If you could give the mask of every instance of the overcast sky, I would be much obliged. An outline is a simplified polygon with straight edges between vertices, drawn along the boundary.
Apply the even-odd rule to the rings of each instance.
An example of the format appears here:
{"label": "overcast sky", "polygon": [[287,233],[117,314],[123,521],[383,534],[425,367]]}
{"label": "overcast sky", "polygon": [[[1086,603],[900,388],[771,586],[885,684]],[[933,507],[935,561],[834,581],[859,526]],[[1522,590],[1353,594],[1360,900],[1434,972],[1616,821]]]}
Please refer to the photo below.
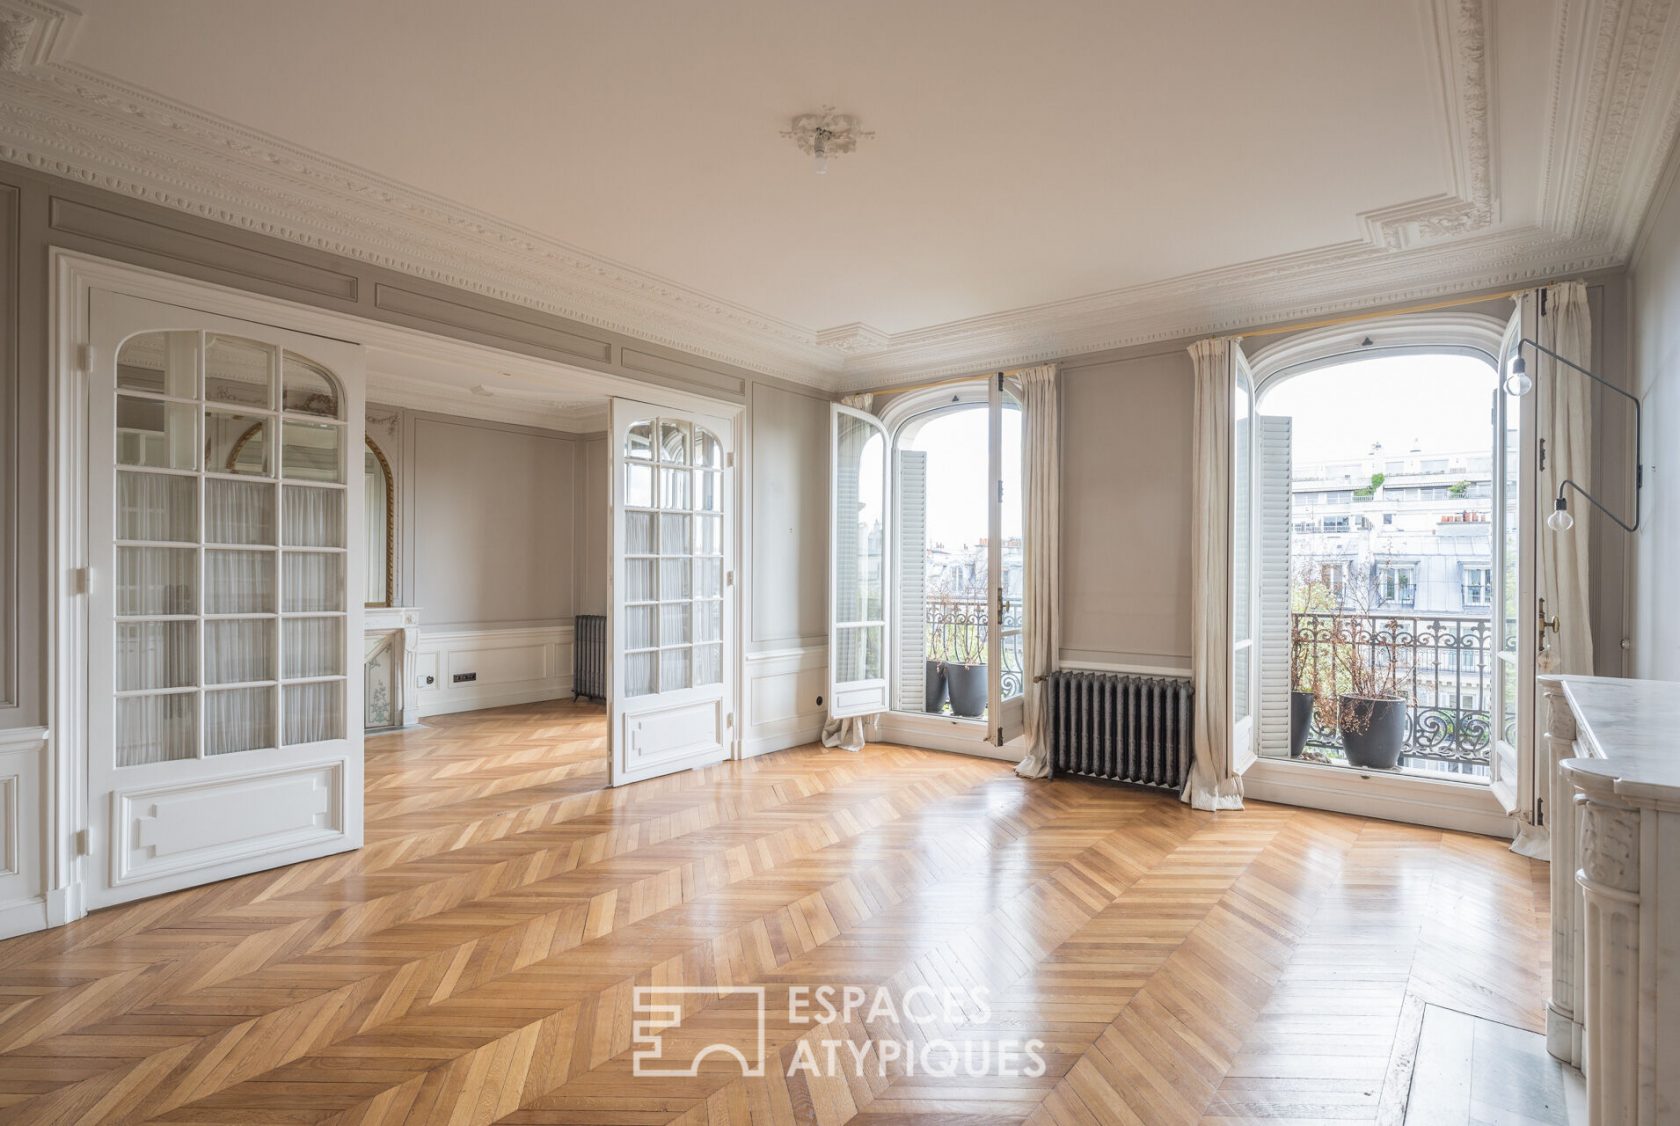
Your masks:
{"label": "overcast sky", "polygon": [[1260,414],[1292,416],[1293,460],[1297,463],[1365,458],[1374,442],[1382,442],[1382,457],[1403,457],[1416,446],[1426,453],[1471,450],[1492,452],[1491,408],[1495,374],[1487,363],[1469,356],[1383,356],[1315,371],[1288,380],[1260,401]]}

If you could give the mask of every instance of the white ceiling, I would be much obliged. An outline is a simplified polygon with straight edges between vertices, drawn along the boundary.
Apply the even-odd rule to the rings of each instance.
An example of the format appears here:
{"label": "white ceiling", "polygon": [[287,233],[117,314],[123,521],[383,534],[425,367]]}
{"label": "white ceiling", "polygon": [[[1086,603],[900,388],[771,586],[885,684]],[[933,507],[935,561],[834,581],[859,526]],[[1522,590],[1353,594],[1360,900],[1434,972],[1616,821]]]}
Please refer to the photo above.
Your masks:
{"label": "white ceiling", "polygon": [[[495,242],[536,246],[499,294],[770,370],[830,382],[1055,354],[1316,308],[1603,264],[1624,258],[1673,128],[1677,31],[1668,0],[1576,0],[1561,17],[1557,0],[969,0],[484,2],[470,6],[444,0],[79,0],[83,15],[29,77],[64,101],[65,75],[159,98],[130,127],[160,129],[160,108],[203,112],[193,127],[277,147],[274,169],[323,162],[309,189],[248,203],[253,212],[293,206],[293,237],[327,229],[326,209],[389,205],[393,217],[494,228]],[[878,134],[820,178],[780,131],[792,115],[832,103]],[[0,136],[26,151],[38,123],[0,111]],[[1590,216],[1593,195],[1618,192],[1613,215]],[[1618,81],[1643,94],[1617,117]],[[45,0],[0,0],[0,7],[45,10]],[[358,250],[341,220],[334,249]],[[1612,77],[1603,91],[1592,75],[1600,57]],[[1597,23],[1621,29],[1621,44],[1598,35]],[[1572,153],[1586,145],[1598,181]]]}

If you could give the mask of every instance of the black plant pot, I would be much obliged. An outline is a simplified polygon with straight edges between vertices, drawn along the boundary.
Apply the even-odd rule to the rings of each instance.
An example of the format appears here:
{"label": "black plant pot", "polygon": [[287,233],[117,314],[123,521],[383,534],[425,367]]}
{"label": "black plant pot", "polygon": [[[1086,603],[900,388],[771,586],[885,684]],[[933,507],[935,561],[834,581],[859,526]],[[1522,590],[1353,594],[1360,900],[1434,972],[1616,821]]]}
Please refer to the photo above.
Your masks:
{"label": "black plant pot", "polygon": [[944,662],[928,659],[925,663],[925,686],[924,690],[925,702],[924,711],[934,715],[942,712],[947,696],[948,685]]}
{"label": "black plant pot", "polygon": [[951,662],[945,665],[951,709],[953,714],[959,717],[970,718],[981,716],[985,712],[988,694],[987,664],[963,664]]}
{"label": "black plant pot", "polygon": [[1339,702],[1339,724],[1343,747],[1349,764],[1359,768],[1389,770],[1397,768],[1404,745],[1408,718],[1407,702],[1399,699],[1342,695]]}
{"label": "black plant pot", "polygon": [[1291,692],[1290,729],[1290,754],[1292,758],[1299,758],[1304,750],[1310,730],[1313,716],[1314,693],[1296,690]]}

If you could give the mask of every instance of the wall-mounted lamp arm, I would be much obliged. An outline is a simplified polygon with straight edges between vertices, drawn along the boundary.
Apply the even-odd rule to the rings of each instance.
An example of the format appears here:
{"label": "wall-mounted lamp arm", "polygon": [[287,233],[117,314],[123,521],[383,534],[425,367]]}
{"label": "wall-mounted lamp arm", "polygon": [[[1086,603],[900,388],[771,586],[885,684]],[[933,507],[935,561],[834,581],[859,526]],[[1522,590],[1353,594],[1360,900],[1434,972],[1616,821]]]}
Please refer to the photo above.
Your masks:
{"label": "wall-mounted lamp arm", "polygon": [[1566,504],[1564,496],[1565,489],[1572,489],[1626,532],[1633,533],[1639,529],[1640,517],[1636,493],[1636,509],[1632,525],[1626,523],[1591,494],[1571,479],[1565,479],[1559,486],[1557,497],[1557,507],[1564,510]]}
{"label": "wall-mounted lamp arm", "polygon": [[1520,362],[1522,345],[1526,345],[1583,375],[1632,403],[1635,423],[1635,512],[1631,526],[1612,513],[1591,494],[1570,479],[1560,483],[1557,499],[1560,508],[1564,506],[1564,488],[1572,488],[1620,527],[1632,533],[1638,529],[1640,520],[1643,474],[1642,443],[1643,433],[1641,400],[1631,393],[1530,338],[1520,338],[1517,347],[1517,357]]}

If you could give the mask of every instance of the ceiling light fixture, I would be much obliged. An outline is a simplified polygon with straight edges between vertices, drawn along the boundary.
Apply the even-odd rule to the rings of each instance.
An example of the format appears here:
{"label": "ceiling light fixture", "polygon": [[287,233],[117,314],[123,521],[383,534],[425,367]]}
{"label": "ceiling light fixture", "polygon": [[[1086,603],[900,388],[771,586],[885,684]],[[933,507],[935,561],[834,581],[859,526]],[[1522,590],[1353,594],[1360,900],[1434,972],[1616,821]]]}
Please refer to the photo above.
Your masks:
{"label": "ceiling light fixture", "polygon": [[823,106],[819,112],[796,115],[792,120],[790,128],[781,132],[781,136],[794,141],[801,151],[813,157],[816,174],[826,174],[828,158],[854,152],[860,139],[873,139],[875,133],[858,129],[858,120],[854,115],[836,113],[834,106]]}

